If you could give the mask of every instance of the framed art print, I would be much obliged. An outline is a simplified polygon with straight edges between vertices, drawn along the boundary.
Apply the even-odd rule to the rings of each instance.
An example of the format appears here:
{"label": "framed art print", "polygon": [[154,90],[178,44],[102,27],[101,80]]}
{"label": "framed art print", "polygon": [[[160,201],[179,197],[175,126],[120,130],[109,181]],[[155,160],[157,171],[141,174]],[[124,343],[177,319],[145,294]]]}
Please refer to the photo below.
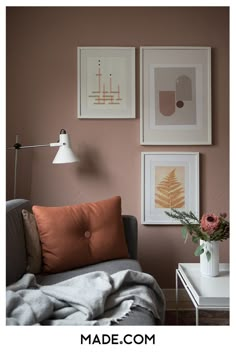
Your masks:
{"label": "framed art print", "polygon": [[199,216],[199,152],[165,152],[161,153],[151,152],[142,152],[142,224],[180,224],[178,220],[170,218],[164,211],[169,211],[173,208],[188,212],[191,211],[197,216]]}
{"label": "framed art print", "polygon": [[206,145],[211,144],[211,47],[140,47],[140,103],[141,145]]}
{"label": "framed art print", "polygon": [[78,71],[78,118],[135,118],[135,48],[129,47],[77,47]]}

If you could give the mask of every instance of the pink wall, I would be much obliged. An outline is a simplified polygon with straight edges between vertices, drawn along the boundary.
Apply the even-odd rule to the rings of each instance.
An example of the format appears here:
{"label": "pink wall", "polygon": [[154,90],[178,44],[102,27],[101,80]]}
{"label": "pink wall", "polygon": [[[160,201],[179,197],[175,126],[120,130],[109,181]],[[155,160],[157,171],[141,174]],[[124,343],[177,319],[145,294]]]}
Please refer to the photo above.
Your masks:
{"label": "pink wall", "polygon": [[[47,148],[36,150],[20,151],[20,159],[18,185],[18,197],[30,198],[34,204],[49,205],[63,205],[103,199],[116,195],[122,196],[123,213],[135,215],[139,221],[139,258],[144,270],[155,276],[163,288],[174,287],[175,271],[178,262],[195,262],[199,260],[193,256],[194,247],[191,242],[184,246],[180,233],[180,226],[140,226],[141,195],[140,160],[141,151],[197,151],[201,152],[200,175],[200,190],[201,212],[213,211],[217,213],[223,211],[229,212],[229,26],[229,10],[225,7],[101,7],[70,7],[14,8],[7,8],[7,145],[13,145],[16,133],[20,133],[22,144],[40,144],[57,141],[60,128],[65,128],[70,133],[73,146],[82,161],[79,165],[51,165],[56,150]],[[138,50],[139,46],[212,46],[212,99],[213,146],[139,146],[139,63]],[[77,120],[77,65],[76,50],[77,46],[133,46],[137,48],[136,64],[137,90],[136,98],[137,120]],[[7,151],[7,199],[12,198],[13,180],[13,152]],[[227,241],[221,244],[221,261],[228,261],[229,253]]]}

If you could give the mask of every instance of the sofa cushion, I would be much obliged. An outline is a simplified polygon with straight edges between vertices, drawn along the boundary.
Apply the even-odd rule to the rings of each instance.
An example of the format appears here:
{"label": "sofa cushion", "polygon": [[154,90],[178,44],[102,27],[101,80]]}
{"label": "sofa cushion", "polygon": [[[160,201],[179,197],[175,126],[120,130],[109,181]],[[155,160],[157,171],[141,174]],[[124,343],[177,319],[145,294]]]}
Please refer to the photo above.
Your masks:
{"label": "sofa cushion", "polygon": [[91,264],[94,264],[102,261],[121,258],[128,258],[128,252],[124,234],[121,212],[121,197],[114,197],[109,199],[92,203],[85,203],[77,205],[58,207],[53,207],[33,206],[33,212],[35,216],[39,232],[42,247],[43,265],[43,271],[47,273],[53,273],[60,272]]}
{"label": "sofa cushion", "polygon": [[34,215],[26,209],[22,209],[22,212],[24,228],[26,246],[27,256],[27,269],[26,267],[27,272],[35,274],[41,272],[42,261],[41,248],[38,230]]}
{"label": "sofa cushion", "polygon": [[131,259],[115,259],[113,260],[105,261],[75,269],[62,272],[58,273],[50,274],[41,273],[36,275],[37,282],[42,285],[49,285],[58,283],[65,280],[70,279],[76,276],[98,271],[103,271],[109,274],[114,274],[114,273],[128,269],[136,271],[142,271],[140,263],[138,261]]}

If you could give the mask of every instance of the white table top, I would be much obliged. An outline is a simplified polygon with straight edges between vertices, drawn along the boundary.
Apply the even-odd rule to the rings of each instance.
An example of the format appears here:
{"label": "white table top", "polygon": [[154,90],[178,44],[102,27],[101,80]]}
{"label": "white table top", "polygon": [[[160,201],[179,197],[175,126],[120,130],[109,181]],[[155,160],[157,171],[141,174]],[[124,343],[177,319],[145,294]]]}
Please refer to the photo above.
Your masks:
{"label": "white table top", "polygon": [[178,270],[192,294],[198,305],[209,307],[209,306],[224,307],[229,307],[229,263],[220,263],[220,272],[219,276],[214,277],[210,277],[201,275],[200,270],[200,263],[179,263]]}

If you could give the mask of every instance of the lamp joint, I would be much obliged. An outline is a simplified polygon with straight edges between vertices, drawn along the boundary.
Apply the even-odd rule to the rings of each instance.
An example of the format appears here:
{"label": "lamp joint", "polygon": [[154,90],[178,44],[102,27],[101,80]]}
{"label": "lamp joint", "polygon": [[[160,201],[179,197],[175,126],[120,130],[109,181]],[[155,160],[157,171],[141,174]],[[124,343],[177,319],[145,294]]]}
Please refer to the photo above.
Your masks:
{"label": "lamp joint", "polygon": [[20,149],[22,145],[20,143],[16,143],[12,146],[16,149]]}

